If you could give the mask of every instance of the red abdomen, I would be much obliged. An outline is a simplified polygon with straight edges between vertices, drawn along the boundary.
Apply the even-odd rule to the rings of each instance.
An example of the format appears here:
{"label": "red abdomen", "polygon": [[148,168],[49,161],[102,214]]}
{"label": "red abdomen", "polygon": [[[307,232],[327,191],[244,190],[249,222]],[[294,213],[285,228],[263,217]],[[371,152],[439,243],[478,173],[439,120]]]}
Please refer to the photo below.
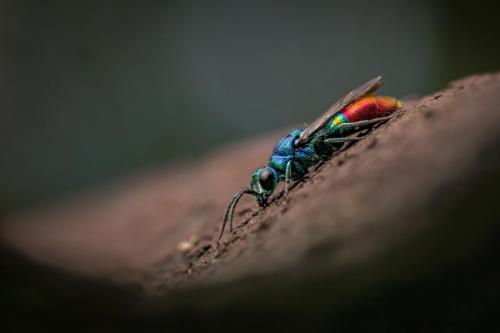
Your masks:
{"label": "red abdomen", "polygon": [[342,112],[350,122],[354,122],[364,120],[369,120],[389,115],[401,107],[401,102],[393,97],[383,96],[365,96],[346,106]]}

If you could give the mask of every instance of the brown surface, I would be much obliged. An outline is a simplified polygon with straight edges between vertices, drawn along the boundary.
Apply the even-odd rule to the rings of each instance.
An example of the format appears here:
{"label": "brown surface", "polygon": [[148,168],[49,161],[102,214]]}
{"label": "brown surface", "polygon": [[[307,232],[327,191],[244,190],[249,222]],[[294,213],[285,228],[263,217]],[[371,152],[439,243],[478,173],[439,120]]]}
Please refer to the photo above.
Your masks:
{"label": "brown surface", "polygon": [[[412,103],[405,103],[404,115],[374,130],[364,139],[320,167],[307,182],[299,184],[292,190],[287,201],[278,199],[264,210],[259,210],[251,197],[243,198],[237,209],[235,221],[238,227],[234,233],[225,235],[219,247],[208,247],[216,236],[225,207],[233,193],[248,183],[250,176],[256,167],[265,163],[276,140],[287,131],[221,148],[191,167],[175,167],[141,176],[105,191],[83,194],[42,210],[8,216],[2,223],[2,238],[11,246],[36,260],[65,270],[113,280],[138,283],[150,291],[167,290],[174,287],[236,280],[243,277],[269,276],[281,272],[308,274],[349,268],[385,253],[428,227],[431,221],[429,208],[433,200],[451,195],[451,191],[468,179],[482,162],[478,157],[479,152],[500,142],[500,111],[491,108],[499,104],[500,74],[472,77],[455,83],[448,89]],[[193,249],[183,252],[178,249],[179,242],[198,239]]]}

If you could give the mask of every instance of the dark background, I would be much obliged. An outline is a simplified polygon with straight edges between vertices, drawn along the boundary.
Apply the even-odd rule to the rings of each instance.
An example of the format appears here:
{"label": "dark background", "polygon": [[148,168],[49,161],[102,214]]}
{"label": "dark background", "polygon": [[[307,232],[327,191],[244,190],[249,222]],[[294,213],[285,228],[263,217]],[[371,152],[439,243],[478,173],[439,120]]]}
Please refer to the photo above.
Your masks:
{"label": "dark background", "polygon": [[54,200],[72,192],[121,179],[136,172],[185,159],[195,164],[198,156],[223,144],[295,123],[311,121],[336,98],[358,84],[378,74],[384,75],[386,86],[383,92],[400,97],[425,94],[442,87],[449,81],[472,73],[497,70],[500,53],[497,5],[451,1],[382,1],[267,2],[143,1],[2,1],[0,7],[0,206],[5,210],[24,209]]}

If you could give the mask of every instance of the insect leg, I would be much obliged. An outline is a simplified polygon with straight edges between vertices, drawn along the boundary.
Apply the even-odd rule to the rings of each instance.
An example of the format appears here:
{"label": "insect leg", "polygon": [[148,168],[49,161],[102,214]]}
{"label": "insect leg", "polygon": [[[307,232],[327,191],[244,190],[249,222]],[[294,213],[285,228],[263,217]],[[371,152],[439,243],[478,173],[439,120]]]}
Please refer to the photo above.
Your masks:
{"label": "insect leg", "polygon": [[288,193],[292,175],[292,162],[291,160],[287,162],[285,173],[285,197]]}
{"label": "insect leg", "polygon": [[324,140],[324,142],[329,144],[340,143],[351,142],[360,140],[360,138],[354,137],[341,137],[337,138],[333,137],[334,138],[328,138]]}
{"label": "insect leg", "polygon": [[363,120],[355,122],[343,123],[337,125],[338,130],[342,131],[374,125],[378,123],[384,122],[392,118],[401,114],[400,112],[393,114],[389,116],[381,117],[369,120]]}

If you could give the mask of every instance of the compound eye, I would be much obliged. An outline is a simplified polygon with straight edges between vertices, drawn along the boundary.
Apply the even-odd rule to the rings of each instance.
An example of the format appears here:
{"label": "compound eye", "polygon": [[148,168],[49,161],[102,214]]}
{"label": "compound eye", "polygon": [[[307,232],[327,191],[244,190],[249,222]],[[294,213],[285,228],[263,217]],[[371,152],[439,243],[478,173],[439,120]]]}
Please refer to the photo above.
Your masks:
{"label": "compound eye", "polygon": [[274,174],[268,167],[262,169],[262,170],[259,174],[259,182],[262,188],[267,191],[271,190],[274,184]]}

